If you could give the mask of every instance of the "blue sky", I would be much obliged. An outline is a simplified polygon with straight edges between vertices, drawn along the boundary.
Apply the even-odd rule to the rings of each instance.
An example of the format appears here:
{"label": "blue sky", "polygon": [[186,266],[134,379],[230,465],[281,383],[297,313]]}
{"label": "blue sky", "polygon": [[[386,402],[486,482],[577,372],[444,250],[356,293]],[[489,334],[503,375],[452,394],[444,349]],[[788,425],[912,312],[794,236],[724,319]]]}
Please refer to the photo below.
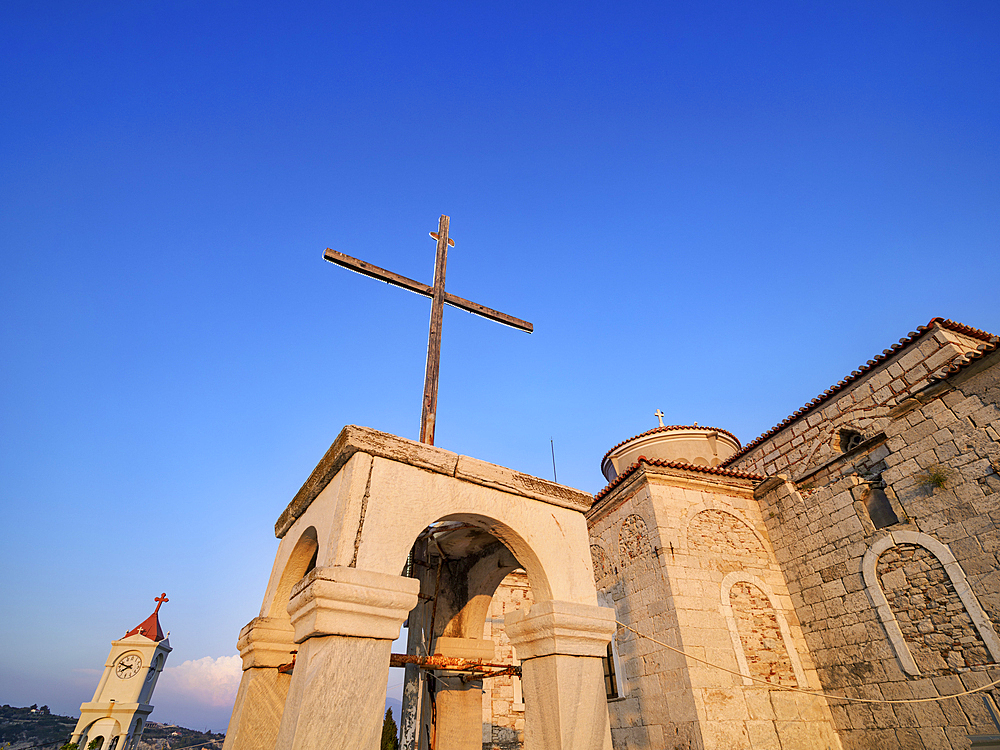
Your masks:
{"label": "blue sky", "polygon": [[599,459],[616,442],[656,425],[655,408],[671,423],[722,426],[748,442],[906,333],[937,315],[1000,332],[995,286],[1000,266],[1000,11],[995,3],[633,3],[383,4],[369,9],[339,3],[5,3],[0,10],[0,255],[0,499],[8,532],[0,549],[0,702],[74,713],[91,695],[111,641],[150,614],[155,594],[168,591],[161,622],[172,634],[171,675],[157,688],[155,720],[225,729],[237,631],[257,613],[276,546],[274,521],[344,424],[356,423],[416,439],[430,302],[323,262],[328,246],[430,284],[437,217],[453,217],[448,290],[535,323],[530,336],[451,308],[445,314],[437,445],[549,478],[554,439],[560,481],[593,492],[603,487]]}

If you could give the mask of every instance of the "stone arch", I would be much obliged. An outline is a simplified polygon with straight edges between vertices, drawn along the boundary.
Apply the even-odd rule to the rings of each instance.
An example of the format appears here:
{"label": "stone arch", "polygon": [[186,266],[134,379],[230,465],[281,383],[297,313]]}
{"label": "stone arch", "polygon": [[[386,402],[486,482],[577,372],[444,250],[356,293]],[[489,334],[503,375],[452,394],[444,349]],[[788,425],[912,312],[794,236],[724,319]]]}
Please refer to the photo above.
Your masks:
{"label": "stone arch", "polygon": [[[109,746],[121,733],[121,726],[117,719],[105,716],[97,719],[85,728],[81,736],[80,745],[80,750],[86,750],[87,746],[95,740],[99,739],[103,741],[96,748],[96,750],[106,750]],[[94,732],[94,736],[90,735]]]}
{"label": "stone arch", "polygon": [[611,574],[613,570],[612,565],[602,546],[593,543],[590,548],[592,562],[594,570],[594,578],[596,582]]}
{"label": "stone arch", "polygon": [[[883,588],[878,569],[879,559],[885,551],[897,546],[906,545],[924,548],[931,553],[946,574],[951,590],[961,603],[970,622],[971,628],[978,636],[994,662],[1000,661],[1000,640],[992,624],[968,583],[964,572],[948,546],[924,533],[906,530],[894,530],[874,542],[864,555],[862,562],[862,571],[869,597],[874,605],[903,671],[915,676],[922,674],[911,651],[908,640],[916,642],[911,633],[911,639],[907,638]],[[906,584],[908,580],[900,567],[886,571]]]}
{"label": "stone arch", "polygon": [[755,528],[732,509],[704,505],[693,508],[689,512],[686,527],[686,539],[688,551],[692,553],[709,553],[715,555],[732,555],[740,557],[756,557],[766,562],[770,562],[767,545]]}
{"label": "stone arch", "polygon": [[453,599],[439,599],[433,637],[481,639],[491,600],[498,587],[507,575],[522,567],[510,550],[498,540],[469,559],[456,573],[461,579],[461,589]]}
{"label": "stone arch", "polygon": [[[805,675],[786,620],[772,592],[760,578],[740,571],[735,571],[724,576],[721,587],[721,611],[726,620],[740,672],[779,685],[807,687]],[[754,685],[754,681],[744,676],[744,685]],[[737,589],[737,602],[733,602],[733,591]]]}
{"label": "stone arch", "polygon": [[301,532],[286,561],[279,579],[277,587],[267,612],[267,616],[273,618],[288,618],[286,608],[290,599],[292,590],[296,583],[300,581],[307,572],[315,567],[319,551],[318,536],[315,526],[309,526]]}
{"label": "stone arch", "polygon": [[[261,697],[268,687],[266,670],[249,669],[243,647],[245,669],[227,735],[226,750],[320,745],[346,749],[377,744],[392,641],[421,596],[419,580],[399,576],[415,539],[433,523],[456,521],[490,535],[505,547],[528,576],[534,601],[529,610],[505,614],[505,629],[525,670],[525,738],[542,746],[556,741],[594,750],[610,740],[601,662],[614,629],[614,613],[598,606],[585,513],[594,501],[591,495],[488,463],[361,427],[347,426],[276,522],[275,533],[281,540],[262,612],[270,611],[283,585],[283,574],[298,542],[310,526],[318,532],[317,566],[292,585],[287,609],[298,653],[287,694],[265,699]],[[448,628],[467,649],[472,622],[481,622],[478,591],[455,593]],[[332,696],[339,696],[336,726],[350,731],[332,731],[334,718],[326,719]],[[483,570],[482,592],[502,580],[502,560],[493,579]],[[443,702],[437,702],[437,722],[448,721]],[[466,708],[481,721],[482,704]],[[255,717],[265,717],[268,726],[255,727]],[[359,670],[368,678],[359,683]]]}
{"label": "stone arch", "polygon": [[619,556],[623,565],[628,565],[634,561],[647,556],[652,552],[653,547],[649,538],[649,533],[647,525],[642,517],[637,514],[630,514],[622,522],[619,532]]}

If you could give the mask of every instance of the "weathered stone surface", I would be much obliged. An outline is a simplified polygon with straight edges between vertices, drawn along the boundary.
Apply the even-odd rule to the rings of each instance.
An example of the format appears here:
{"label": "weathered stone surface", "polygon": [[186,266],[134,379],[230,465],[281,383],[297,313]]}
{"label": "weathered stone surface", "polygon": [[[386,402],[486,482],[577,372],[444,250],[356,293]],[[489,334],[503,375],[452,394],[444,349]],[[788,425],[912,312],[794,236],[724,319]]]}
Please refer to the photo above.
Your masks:
{"label": "weathered stone surface", "polygon": [[351,458],[359,452],[502,490],[563,507],[584,511],[593,503],[593,497],[587,493],[517,471],[364,427],[349,425],[344,428],[275,524],[276,537],[281,538]]}

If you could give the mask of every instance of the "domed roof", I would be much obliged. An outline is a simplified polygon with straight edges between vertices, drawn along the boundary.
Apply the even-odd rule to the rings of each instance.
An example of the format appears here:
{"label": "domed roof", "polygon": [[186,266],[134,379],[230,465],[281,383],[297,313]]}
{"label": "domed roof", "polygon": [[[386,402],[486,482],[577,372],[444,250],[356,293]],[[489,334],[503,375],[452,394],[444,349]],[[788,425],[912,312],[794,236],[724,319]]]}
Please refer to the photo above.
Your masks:
{"label": "domed roof", "polygon": [[696,424],[661,426],[640,434],[618,444],[603,457],[601,471],[609,482],[613,481],[641,456],[655,460],[684,463],[700,466],[711,467],[719,466],[740,449],[740,441],[731,433],[721,428],[705,427]]}

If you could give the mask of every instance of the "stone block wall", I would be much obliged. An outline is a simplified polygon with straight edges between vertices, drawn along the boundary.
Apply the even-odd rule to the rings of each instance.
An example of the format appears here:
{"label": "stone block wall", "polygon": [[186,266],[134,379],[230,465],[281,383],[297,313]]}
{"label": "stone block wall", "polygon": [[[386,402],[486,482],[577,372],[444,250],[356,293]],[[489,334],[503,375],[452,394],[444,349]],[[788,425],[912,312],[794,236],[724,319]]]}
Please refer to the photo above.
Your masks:
{"label": "stone block wall", "polygon": [[[981,686],[1000,677],[1000,642],[996,635],[1000,608],[1000,354],[941,380],[930,379],[888,404],[887,416],[879,425],[884,434],[848,455],[832,455],[824,465],[812,465],[800,483],[772,477],[756,493],[775,553],[785,575],[793,603],[825,690],[857,697],[898,700],[944,696]],[[833,713],[846,748],[891,747],[966,748],[969,733],[989,733],[992,726],[978,694],[935,702],[887,704],[833,704]],[[900,522],[877,529],[863,502],[876,489],[882,490]]]}
{"label": "stone block wall", "polygon": [[[520,688],[520,677],[508,675],[483,680],[483,750],[518,750],[523,746],[524,708]],[[519,664],[512,646],[503,628],[505,615],[514,609],[527,609],[533,603],[527,575],[522,571],[516,571],[506,576],[497,589],[492,599],[485,622],[483,638],[494,640],[494,662],[505,664]]]}
{"label": "stone block wall", "polygon": [[[648,487],[634,483],[620,493],[596,515],[590,517],[590,530],[596,582],[602,604],[615,607],[617,620],[677,646],[676,613],[670,605],[669,585],[660,573],[655,550],[661,545],[646,519],[653,519]],[[693,747],[695,713],[692,698],[674,694],[684,689],[683,660],[620,628],[614,638],[621,668],[618,674],[619,698],[608,702],[614,748]]]}
{"label": "stone block wall", "polygon": [[839,748],[831,714],[823,699],[781,691],[734,674],[747,674],[777,684],[817,690],[820,686],[793,610],[780,568],[771,553],[764,523],[752,494],[753,481],[686,468],[649,466],[598,500],[589,515],[598,589],[615,607],[618,619],[644,634],[684,651],[690,659],[625,630],[618,631],[617,644],[627,683],[625,696],[609,704],[614,748]]}

